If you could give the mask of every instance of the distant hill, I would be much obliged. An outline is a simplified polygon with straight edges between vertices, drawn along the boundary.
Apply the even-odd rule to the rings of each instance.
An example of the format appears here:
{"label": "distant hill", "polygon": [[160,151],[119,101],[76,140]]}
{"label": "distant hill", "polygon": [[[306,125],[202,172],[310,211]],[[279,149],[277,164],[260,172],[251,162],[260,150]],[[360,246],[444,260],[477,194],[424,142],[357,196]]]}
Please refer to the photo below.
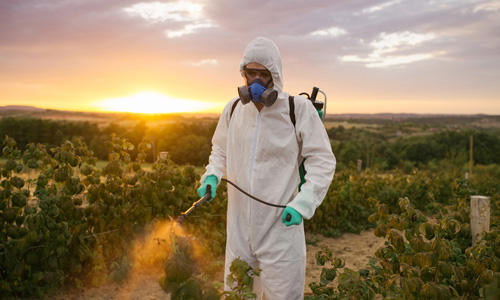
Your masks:
{"label": "distant hill", "polygon": [[39,108],[32,106],[14,105],[9,105],[5,106],[0,106],[0,111],[25,111],[38,112],[45,111],[45,109]]}
{"label": "distant hill", "polygon": [[377,113],[371,114],[349,113],[343,114],[326,114],[327,118],[336,119],[351,119],[355,120],[364,119],[378,119],[401,120],[407,119],[430,118],[440,118],[459,117],[472,118],[493,117],[492,115],[478,114],[472,115],[450,114],[426,114],[404,113]]}
{"label": "distant hill", "polygon": [[150,125],[169,123],[188,118],[201,118],[218,120],[219,115],[215,114],[182,114],[178,113],[174,114],[143,114],[111,112],[89,112],[62,110],[48,109],[39,108],[32,106],[10,105],[8,106],[0,106],[0,119],[5,118],[32,118],[58,121],[81,122],[87,122],[96,123],[100,126],[106,126],[111,123],[127,126],[132,126],[141,120],[146,121]]}
{"label": "distant hill", "polygon": [[[176,114],[147,114],[125,113],[99,112],[86,112],[45,109],[32,106],[12,105],[0,106],[0,119],[5,117],[26,118],[35,118],[68,121],[87,121],[96,123],[106,125],[112,122],[119,124],[131,124],[141,120],[147,120],[149,125],[190,119],[194,120],[198,119],[215,120],[219,118],[220,114],[174,113]],[[443,124],[452,125],[466,125],[479,124],[480,126],[495,127],[500,127],[500,116],[496,115],[476,114],[472,115],[448,114],[426,114],[404,113],[376,113],[372,114],[348,113],[342,114],[326,114],[326,121],[336,121],[354,123],[377,124],[400,123],[400,122],[407,123],[437,125]]]}

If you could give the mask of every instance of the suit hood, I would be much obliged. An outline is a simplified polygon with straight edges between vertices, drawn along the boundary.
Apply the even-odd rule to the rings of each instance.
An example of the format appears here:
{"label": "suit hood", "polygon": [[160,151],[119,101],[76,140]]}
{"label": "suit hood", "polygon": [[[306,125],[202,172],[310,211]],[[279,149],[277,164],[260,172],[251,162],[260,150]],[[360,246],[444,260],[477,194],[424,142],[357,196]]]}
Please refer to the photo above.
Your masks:
{"label": "suit hood", "polygon": [[279,95],[283,93],[282,64],[279,49],[273,41],[264,37],[258,37],[249,43],[245,51],[240,67],[240,73],[244,78],[243,68],[251,62],[258,63],[266,67],[271,73],[274,84],[273,88],[278,91]]}

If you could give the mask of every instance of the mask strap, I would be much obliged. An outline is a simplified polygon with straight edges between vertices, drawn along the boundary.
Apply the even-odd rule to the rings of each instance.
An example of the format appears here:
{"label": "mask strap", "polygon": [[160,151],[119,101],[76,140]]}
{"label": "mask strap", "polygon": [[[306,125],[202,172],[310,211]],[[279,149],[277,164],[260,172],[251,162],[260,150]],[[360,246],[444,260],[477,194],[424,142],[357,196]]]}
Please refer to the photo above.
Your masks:
{"label": "mask strap", "polygon": [[269,85],[270,85],[273,80],[272,77],[267,83],[265,86],[266,90],[267,89]]}

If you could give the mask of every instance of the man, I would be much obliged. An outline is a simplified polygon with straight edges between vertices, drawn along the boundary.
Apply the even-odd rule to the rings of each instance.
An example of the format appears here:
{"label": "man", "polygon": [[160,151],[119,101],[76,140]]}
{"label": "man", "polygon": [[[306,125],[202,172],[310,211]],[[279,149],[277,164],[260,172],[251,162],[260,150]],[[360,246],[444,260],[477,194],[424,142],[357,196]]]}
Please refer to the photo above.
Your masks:
{"label": "man", "polygon": [[[304,295],[306,255],[305,239],[302,218],[310,219],[323,200],[333,177],[336,163],[327,134],[315,108],[307,98],[294,96],[296,125],[291,122],[288,94],[283,92],[281,56],[277,47],[271,40],[261,37],[252,41],[246,49],[240,67],[240,71],[245,81],[245,87],[239,87],[240,97],[231,100],[224,108],[212,140],[213,147],[205,173],[201,179],[202,186],[197,190],[201,197],[205,194],[207,185],[211,185],[213,199],[216,187],[224,176],[255,197],[286,208],[272,207],[255,201],[228,185],[227,239],[225,269],[225,279],[229,273],[229,268],[233,260],[238,257],[262,271],[254,282],[254,290],[260,300],[263,292],[267,300],[280,299],[302,299]],[[305,157],[306,181],[298,192],[300,179],[298,167]],[[232,289],[226,283],[225,290]],[[288,221],[286,215],[292,216]]]}

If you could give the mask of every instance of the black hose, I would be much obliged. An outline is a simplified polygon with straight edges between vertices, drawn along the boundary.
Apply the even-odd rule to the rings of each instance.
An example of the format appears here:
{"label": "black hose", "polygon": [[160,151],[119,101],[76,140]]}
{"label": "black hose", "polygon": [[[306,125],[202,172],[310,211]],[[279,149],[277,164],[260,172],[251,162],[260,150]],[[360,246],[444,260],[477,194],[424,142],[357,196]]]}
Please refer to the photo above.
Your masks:
{"label": "black hose", "polygon": [[[185,212],[180,214],[176,221],[177,224],[182,224],[187,217],[188,214],[195,209],[200,205],[211,198],[211,185],[207,185],[207,189],[204,197],[201,198],[197,201]],[[225,181],[250,198],[259,202],[266,205],[279,208],[286,208],[286,206],[274,204],[267,202],[255,197],[255,196],[251,195],[242,189],[232,182],[228,180],[223,178],[222,181]],[[290,221],[291,219],[291,215],[287,213],[286,217],[286,221]]]}
{"label": "black hose", "polygon": [[230,184],[238,190],[247,196],[263,204],[274,207],[282,208],[286,208],[286,206],[274,204],[267,202],[255,197],[256,196],[251,195],[242,189],[232,182],[224,178],[222,178],[222,181],[225,181]]}

